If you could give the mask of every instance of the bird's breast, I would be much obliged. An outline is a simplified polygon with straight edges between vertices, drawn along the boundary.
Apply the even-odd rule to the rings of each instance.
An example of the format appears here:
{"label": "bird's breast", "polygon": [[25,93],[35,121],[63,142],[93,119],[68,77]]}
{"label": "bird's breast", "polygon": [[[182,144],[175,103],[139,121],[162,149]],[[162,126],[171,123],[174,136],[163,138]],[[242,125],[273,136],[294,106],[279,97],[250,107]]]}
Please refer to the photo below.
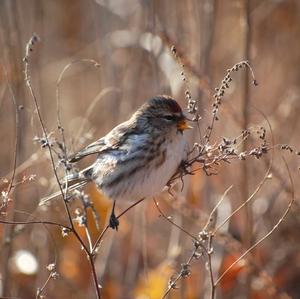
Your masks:
{"label": "bird's breast", "polygon": [[158,195],[178,168],[179,164],[186,158],[187,146],[186,140],[182,134],[176,134],[173,138],[159,137],[152,143],[145,147],[139,146],[133,151],[126,154],[122,154],[117,152],[104,155],[98,162],[95,178],[96,183],[109,198],[116,200],[138,200],[145,197],[146,198]]}

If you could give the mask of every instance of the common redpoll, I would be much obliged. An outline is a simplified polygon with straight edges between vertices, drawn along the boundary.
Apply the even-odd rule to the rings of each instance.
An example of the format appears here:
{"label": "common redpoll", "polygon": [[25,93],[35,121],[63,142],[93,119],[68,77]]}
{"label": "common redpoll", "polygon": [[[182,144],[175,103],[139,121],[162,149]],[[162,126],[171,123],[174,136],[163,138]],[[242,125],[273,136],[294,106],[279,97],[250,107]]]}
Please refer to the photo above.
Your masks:
{"label": "common redpoll", "polygon": [[[95,162],[85,169],[74,175],[67,176],[68,183],[71,189],[77,186],[81,187],[90,181],[94,181],[99,189],[106,195],[114,201],[114,208],[116,200],[131,200],[136,201],[143,198],[150,198],[160,193],[177,170],[181,163],[186,159],[188,149],[187,142],[183,134],[183,131],[190,128],[180,106],[175,100],[168,96],[156,96],[145,103],[135,112],[129,120],[124,122],[117,126],[105,136],[81,150],[70,158],[69,162],[74,163],[89,155],[95,155]],[[117,229],[118,225],[118,220],[115,216],[113,207],[110,223],[111,227]],[[43,199],[40,204],[43,204],[51,198]]]}

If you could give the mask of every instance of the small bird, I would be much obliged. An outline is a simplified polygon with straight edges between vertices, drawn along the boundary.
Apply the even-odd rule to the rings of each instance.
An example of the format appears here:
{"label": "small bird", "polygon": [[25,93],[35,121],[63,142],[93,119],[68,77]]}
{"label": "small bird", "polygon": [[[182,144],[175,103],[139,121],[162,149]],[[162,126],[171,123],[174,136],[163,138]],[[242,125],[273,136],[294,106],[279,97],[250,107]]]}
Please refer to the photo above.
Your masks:
{"label": "small bird", "polygon": [[[171,96],[159,95],[147,101],[133,114],[131,118],[112,129],[108,134],[79,151],[69,158],[69,163],[75,163],[91,154],[96,156],[94,163],[78,173],[67,176],[68,185],[71,190],[82,186],[91,181],[95,182],[98,189],[114,201],[109,226],[114,229],[118,228],[119,222],[114,212],[115,202],[119,200],[131,200],[136,201],[143,198],[150,198],[159,194],[187,157],[188,145],[183,132],[190,128],[179,104]],[[53,195],[40,201],[40,206],[55,196]]]}

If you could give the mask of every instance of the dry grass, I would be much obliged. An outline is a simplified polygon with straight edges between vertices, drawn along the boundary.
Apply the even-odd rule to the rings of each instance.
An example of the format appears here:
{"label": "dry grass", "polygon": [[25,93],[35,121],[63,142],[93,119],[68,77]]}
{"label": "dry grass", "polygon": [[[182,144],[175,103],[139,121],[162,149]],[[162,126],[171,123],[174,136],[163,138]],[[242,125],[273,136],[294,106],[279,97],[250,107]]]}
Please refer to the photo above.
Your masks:
{"label": "dry grass", "polygon": [[[299,216],[298,188],[299,169],[299,114],[298,61],[300,57],[298,44],[300,7],[297,1],[161,1],[55,1],[4,1],[0,5],[0,42],[3,50],[1,55],[0,110],[2,147],[0,152],[1,168],[0,234],[1,238],[0,297],[27,298],[169,298],[299,298]],[[159,198],[135,203],[120,203],[118,213],[121,223],[117,234],[106,226],[112,204],[91,185],[82,192],[71,194],[60,182],[69,170],[68,155],[85,144],[105,134],[111,127],[124,120],[147,98],[160,93],[172,94],[190,114],[195,126],[189,136],[192,150],[187,161],[172,178],[169,190]],[[40,199],[60,187],[61,197],[46,208],[37,207]],[[37,32],[41,40],[34,36],[28,41],[33,32]],[[178,183],[173,187],[175,177]]]}

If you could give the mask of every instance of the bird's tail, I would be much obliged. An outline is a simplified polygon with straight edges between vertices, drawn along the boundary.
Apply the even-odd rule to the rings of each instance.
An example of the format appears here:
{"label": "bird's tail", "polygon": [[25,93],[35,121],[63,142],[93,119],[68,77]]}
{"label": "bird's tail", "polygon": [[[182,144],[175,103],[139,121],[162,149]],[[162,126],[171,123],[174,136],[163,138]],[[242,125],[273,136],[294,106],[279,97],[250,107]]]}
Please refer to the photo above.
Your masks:
{"label": "bird's tail", "polygon": [[[63,190],[67,187],[68,192],[71,192],[77,189],[81,189],[82,188],[88,183],[91,181],[90,172],[92,170],[92,166],[91,166],[87,168],[79,172],[80,173],[72,174],[68,175],[62,184],[62,188]],[[61,195],[62,195],[61,190],[58,191],[47,196],[41,199],[39,203],[39,206],[45,205],[45,204]]]}

